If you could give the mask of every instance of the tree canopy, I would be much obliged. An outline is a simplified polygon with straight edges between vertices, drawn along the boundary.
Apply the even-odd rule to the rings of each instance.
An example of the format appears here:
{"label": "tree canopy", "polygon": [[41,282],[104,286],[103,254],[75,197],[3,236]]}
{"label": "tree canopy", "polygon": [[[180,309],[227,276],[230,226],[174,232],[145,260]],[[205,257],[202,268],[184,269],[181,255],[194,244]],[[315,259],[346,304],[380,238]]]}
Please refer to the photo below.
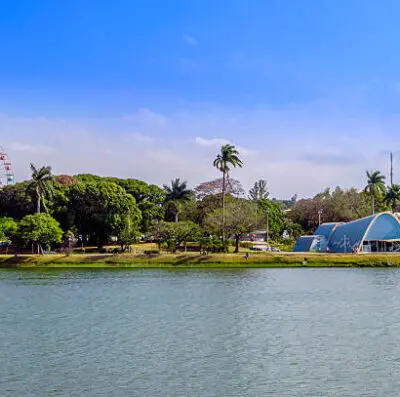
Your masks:
{"label": "tree canopy", "polygon": [[41,214],[37,213],[33,215],[27,215],[19,222],[18,229],[18,242],[24,247],[29,247],[32,243],[38,247],[38,251],[42,249],[43,246],[48,249],[53,244],[61,243],[63,232],[58,222],[48,214],[43,213]]}
{"label": "tree canopy", "polygon": [[226,247],[224,236],[233,237],[237,250],[241,236],[255,230],[268,230],[269,239],[278,240],[289,237],[294,238],[303,233],[313,233],[320,222],[346,222],[369,215],[372,211],[397,211],[400,207],[400,185],[385,186],[385,178],[379,171],[367,172],[367,186],[361,191],[356,189],[328,188],[311,198],[298,200],[296,195],[287,200],[279,200],[269,195],[266,182],[263,178],[255,182],[247,198],[240,181],[227,177],[229,168],[242,165],[238,150],[231,145],[224,145],[212,164],[223,173],[222,178],[201,183],[191,190],[186,181],[176,178],[162,187],[132,178],[125,179],[88,174],[52,176],[50,166],[38,168],[31,166],[32,180],[0,188],[0,239],[10,239],[20,246],[27,247],[33,244],[39,247],[60,246],[62,235],[82,236],[82,243],[99,246],[116,241],[124,250],[140,236],[149,236],[156,234],[159,242],[174,250],[191,239],[217,241],[221,238],[221,247]]}

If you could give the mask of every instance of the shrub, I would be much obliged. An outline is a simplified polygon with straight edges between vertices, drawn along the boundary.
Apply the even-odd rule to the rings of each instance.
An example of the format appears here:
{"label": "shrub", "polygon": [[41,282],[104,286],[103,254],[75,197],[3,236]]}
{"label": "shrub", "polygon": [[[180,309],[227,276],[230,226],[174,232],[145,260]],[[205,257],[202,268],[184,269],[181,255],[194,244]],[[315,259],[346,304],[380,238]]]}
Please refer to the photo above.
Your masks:
{"label": "shrub", "polygon": [[160,254],[160,251],[158,250],[145,250],[144,253],[146,255],[156,255]]}

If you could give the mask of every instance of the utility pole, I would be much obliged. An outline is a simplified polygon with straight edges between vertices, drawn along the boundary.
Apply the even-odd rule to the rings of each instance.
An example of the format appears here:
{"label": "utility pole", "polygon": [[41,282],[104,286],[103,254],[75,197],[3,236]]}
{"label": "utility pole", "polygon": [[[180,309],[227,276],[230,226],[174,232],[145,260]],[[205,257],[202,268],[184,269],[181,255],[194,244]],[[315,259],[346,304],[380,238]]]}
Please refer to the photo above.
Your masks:
{"label": "utility pole", "polygon": [[321,216],[323,211],[322,210],[321,208],[319,211],[318,209],[318,224],[321,225]]}

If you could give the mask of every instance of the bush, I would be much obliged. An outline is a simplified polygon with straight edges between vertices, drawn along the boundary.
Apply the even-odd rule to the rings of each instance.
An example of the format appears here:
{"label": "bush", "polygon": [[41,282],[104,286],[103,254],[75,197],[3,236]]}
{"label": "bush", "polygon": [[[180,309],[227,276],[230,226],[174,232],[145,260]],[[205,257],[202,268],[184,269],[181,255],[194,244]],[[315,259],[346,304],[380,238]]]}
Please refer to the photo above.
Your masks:
{"label": "bush", "polygon": [[145,250],[144,253],[146,255],[159,255],[160,253],[160,251],[158,250]]}
{"label": "bush", "polygon": [[278,240],[271,240],[269,241],[270,245],[276,248],[278,248],[282,251],[290,252],[293,251],[295,240],[291,239],[280,239]]}
{"label": "bush", "polygon": [[253,247],[253,242],[244,241],[239,243],[240,247],[248,249],[252,249]]}
{"label": "bush", "polygon": [[225,252],[225,253],[229,252],[229,242],[225,240],[225,245],[220,239],[202,238],[199,241],[201,250],[217,253]]}

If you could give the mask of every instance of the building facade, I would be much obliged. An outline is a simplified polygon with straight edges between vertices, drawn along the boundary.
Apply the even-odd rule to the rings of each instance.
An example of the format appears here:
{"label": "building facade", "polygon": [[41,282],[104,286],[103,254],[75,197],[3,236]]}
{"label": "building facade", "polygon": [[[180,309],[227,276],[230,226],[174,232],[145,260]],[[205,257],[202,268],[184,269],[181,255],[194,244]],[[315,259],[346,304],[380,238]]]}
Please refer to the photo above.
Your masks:
{"label": "building facade", "polygon": [[[313,236],[303,236],[298,239],[295,244],[294,251],[299,252],[315,251],[320,252],[348,253],[357,252],[400,252],[400,222],[396,216],[388,212],[384,212],[350,222],[346,223],[328,223],[322,224],[318,227]],[[326,249],[322,249],[315,244],[310,244],[308,248],[304,242],[307,238],[316,241],[326,239]]]}

